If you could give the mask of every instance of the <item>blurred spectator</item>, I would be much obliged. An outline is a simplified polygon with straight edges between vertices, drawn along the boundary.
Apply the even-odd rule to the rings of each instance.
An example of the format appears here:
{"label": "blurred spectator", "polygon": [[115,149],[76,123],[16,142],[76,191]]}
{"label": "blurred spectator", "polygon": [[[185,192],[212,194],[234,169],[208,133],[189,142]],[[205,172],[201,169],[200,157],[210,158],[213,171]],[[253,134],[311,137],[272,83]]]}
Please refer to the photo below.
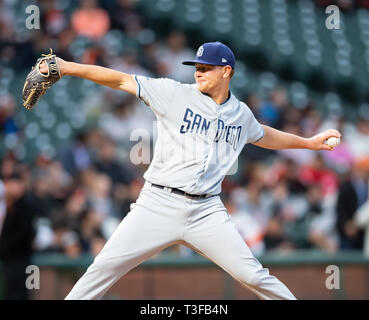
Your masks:
{"label": "blurred spectator", "polygon": [[322,186],[319,184],[313,184],[308,187],[307,198],[308,203],[307,208],[300,222],[299,220],[301,228],[296,230],[301,240],[302,238],[300,248],[318,248],[327,252],[334,253],[337,248],[336,240],[332,231],[334,230],[335,222],[332,218],[332,215],[329,207],[324,206],[324,196],[322,192]]}
{"label": "blurred spectator", "polygon": [[119,210],[113,201],[112,194],[112,181],[108,175],[96,172],[93,175],[93,179],[87,190],[87,194],[88,200],[89,205],[96,217],[101,223],[101,231],[106,240],[108,239],[120,222],[120,214]]}
{"label": "blurred spectator", "polygon": [[92,210],[85,210],[83,215],[80,217],[80,221],[79,226],[80,226],[79,231],[80,242],[82,247],[83,252],[89,253],[93,256],[95,256],[100,252],[106,241],[106,240],[101,230],[101,220],[96,213]]}
{"label": "blurred spectator", "polygon": [[288,98],[286,90],[281,87],[274,90],[270,93],[270,98],[265,100],[260,104],[259,113],[260,120],[263,124],[271,126],[275,128],[280,129],[282,124],[282,115],[288,103]]}
{"label": "blurred spectator", "polygon": [[331,169],[325,163],[321,152],[317,152],[311,164],[306,165],[302,166],[300,176],[302,182],[306,185],[310,185],[316,183],[320,185],[322,189],[321,189],[324,196],[335,193],[337,190],[339,183],[337,174]]}
{"label": "blurred spectator", "polygon": [[[147,166],[151,159],[151,143],[154,138],[154,131],[156,126],[155,117],[151,110],[141,102],[137,101],[134,96],[129,96],[119,103],[112,112],[107,112],[99,118],[99,126],[106,135],[113,140],[114,143],[119,146],[119,161],[125,161],[127,165],[130,165],[130,171],[135,171],[139,172],[147,169]],[[134,152],[137,148],[141,149],[139,153]],[[138,159],[136,163],[132,157]],[[138,165],[133,168],[133,163]],[[142,163],[137,164],[141,160]]]}
{"label": "blurred spectator", "polygon": [[85,49],[82,55],[81,59],[81,63],[86,64],[93,64],[102,66],[106,66],[107,55],[105,47],[97,44],[96,45],[92,45],[88,48]]}
{"label": "blurred spectator", "polygon": [[[29,46],[24,43],[17,43],[16,38],[16,31],[14,23],[16,20],[15,14],[10,1],[0,1],[0,66],[8,67],[12,67],[16,68],[20,66],[24,66],[24,61],[21,61],[27,56],[22,52],[23,48],[26,53],[30,53],[29,50]],[[20,45],[22,45],[22,50],[16,50],[20,48]]]}
{"label": "blurred spectator", "polygon": [[[348,141],[346,135],[347,132],[346,123],[343,118],[339,118],[335,126],[331,121],[331,128],[337,128],[338,131],[342,132],[341,140],[340,144],[336,147],[331,152],[327,152],[323,153],[323,157],[328,165],[340,174],[344,174],[348,172],[354,163],[355,159]],[[325,129],[323,125],[320,130],[324,130],[328,127],[325,124]]]}
{"label": "blurred spectator", "polygon": [[51,223],[53,234],[50,245],[43,251],[46,252],[55,252],[62,253],[71,258],[76,258],[81,254],[82,250],[79,240],[78,234],[69,226],[68,221],[64,215],[62,211],[54,213]]}
{"label": "blurred spectator", "polygon": [[73,41],[75,39],[76,35],[72,28],[68,28],[64,31],[60,32],[60,34],[58,34],[58,46],[55,50],[55,54],[59,56],[61,58],[65,60],[72,61],[74,58],[73,54],[71,54],[70,49],[70,45]]}
{"label": "blurred spectator", "polygon": [[26,271],[27,266],[31,264],[31,256],[33,252],[32,244],[35,234],[33,223],[37,213],[37,209],[30,200],[26,192],[25,184],[20,175],[15,173],[3,180],[3,185],[1,207],[4,211],[4,194],[6,203],[4,219],[4,212],[1,213],[3,222],[0,235],[0,256],[4,286],[4,300],[24,300],[28,299],[28,290],[25,285],[27,276]]}
{"label": "blurred spectator", "polygon": [[126,143],[128,144],[132,130],[138,127],[131,119],[135,109],[136,105],[133,100],[136,97],[128,97],[124,99],[114,108],[113,112],[107,112],[99,118],[99,125],[102,130],[111,138],[117,143]]}
{"label": "blurred spectator", "polygon": [[89,167],[90,163],[91,163],[91,159],[87,145],[87,134],[84,132],[80,132],[76,137],[74,141],[73,141],[65,148],[61,151],[60,158],[62,164],[64,169],[72,176]]}
{"label": "blurred spectator", "polygon": [[118,185],[124,185],[126,186],[133,180],[134,176],[131,168],[128,168],[124,163],[117,160],[117,147],[114,141],[110,138],[106,137],[104,142],[99,150],[97,158],[94,163],[94,165],[97,171],[108,175],[112,181],[114,187]]}
{"label": "blurred spectator", "polygon": [[54,0],[43,1],[44,22],[47,33],[48,33],[54,36],[59,34],[67,28],[68,24],[68,18],[60,7],[61,2]]}
{"label": "blurred spectator", "polygon": [[306,193],[306,186],[302,182],[300,176],[300,171],[301,167],[295,162],[291,159],[287,158],[275,158],[273,164],[268,167],[265,172],[265,181],[266,185],[272,188],[279,182],[284,181],[290,194],[297,194]]}
{"label": "blurred spectator", "polygon": [[114,215],[112,200],[110,196],[111,192],[111,187],[112,183],[110,178],[108,175],[96,172],[92,183],[87,191],[88,200],[94,210],[101,220],[103,220],[108,217]]}
{"label": "blurred spectator", "polygon": [[[277,154],[285,158],[291,159],[299,165],[306,165],[310,164],[315,156],[316,152],[311,150],[305,149],[284,149],[280,150],[277,150]],[[289,116],[289,120],[283,124],[282,130],[286,132],[303,136],[302,128],[299,122],[301,120],[294,117],[299,117],[299,112],[292,108],[293,112],[288,112]]]}
{"label": "blurred spectator", "polygon": [[14,97],[12,95],[2,96],[0,94],[0,132],[4,132],[5,135],[15,134],[18,132],[18,128],[16,124],[15,117],[15,111],[16,105]]}
{"label": "blurred spectator", "polygon": [[256,255],[263,255],[265,248],[263,237],[264,236],[262,227],[255,220],[249,212],[237,209],[230,196],[225,195],[223,201],[227,211],[230,215],[231,220],[235,223],[235,226],[246,243],[252,252]]}
{"label": "blurred spectator", "polygon": [[356,130],[349,132],[346,137],[345,137],[347,141],[348,147],[355,159],[365,156],[369,156],[369,121],[363,118],[359,118],[356,122]]}
{"label": "blurred spectator", "polygon": [[52,195],[53,187],[49,180],[49,176],[47,170],[39,168],[32,172],[32,190],[30,190],[30,195],[33,202],[37,205],[38,215],[41,217],[49,217],[51,211],[57,203],[55,198]]}
{"label": "blurred spectator", "polygon": [[0,4],[0,38],[5,40],[5,39],[9,40],[14,38],[14,26],[13,22],[15,19],[14,11],[12,10],[11,5],[9,1],[1,1]]}
{"label": "blurred spectator", "polygon": [[265,249],[268,251],[276,251],[285,252],[293,250],[293,245],[287,238],[284,231],[284,225],[282,217],[274,213],[270,218],[267,225],[265,229],[264,237]]}
{"label": "blurred spectator", "polygon": [[287,222],[294,221],[295,217],[295,213],[288,204],[289,203],[287,185],[283,182],[278,182],[271,191],[268,198],[272,201],[268,205],[270,216],[268,219],[264,229],[264,241],[266,250],[271,250],[288,251],[294,248],[294,245],[290,239],[289,239],[285,229]]}
{"label": "blurred spectator", "polygon": [[130,74],[147,76],[151,76],[149,72],[139,65],[137,58],[137,53],[136,49],[132,48],[128,48],[119,56],[117,56],[111,60],[109,67],[115,70],[123,72]]}
{"label": "blurred spectator", "polygon": [[88,195],[86,191],[81,187],[77,187],[65,200],[62,207],[63,212],[63,216],[64,216],[67,222],[69,227],[75,231],[78,230],[81,217],[90,206],[88,199]]}
{"label": "blurred spectator", "polygon": [[170,32],[167,38],[167,43],[161,46],[157,52],[157,59],[158,63],[157,68],[157,73],[162,76],[170,78],[181,82],[188,83],[194,83],[194,70],[183,65],[181,61],[190,60],[195,56],[195,52],[191,50],[186,47],[186,36],[182,31],[178,30],[174,30]]}
{"label": "blurred spectator", "polygon": [[303,193],[290,193],[286,182],[278,182],[271,190],[271,196],[272,202],[270,208],[272,215],[269,220],[265,232],[264,240],[267,249],[274,249],[283,250],[318,248],[328,252],[334,252],[336,248],[336,242],[334,231],[334,219],[332,219],[333,205],[323,197],[321,190],[321,185],[315,183],[309,186],[307,192],[307,196]]}
{"label": "blurred spectator", "polygon": [[270,199],[267,193],[263,189],[263,185],[256,180],[253,180],[248,183],[246,187],[242,188],[237,188],[232,191],[232,200],[235,206],[236,210],[240,210],[244,212],[247,212],[258,225],[261,230],[264,230],[267,224],[269,217],[270,213],[269,209],[270,203]]}
{"label": "blurred spectator", "polygon": [[[98,156],[100,148],[104,144],[105,138],[105,134],[98,128],[91,128],[86,134],[86,148],[88,148],[89,153],[91,161],[92,164],[94,160]],[[87,170],[91,167],[86,167],[88,168],[83,170]]]}
{"label": "blurred spectator", "polygon": [[122,30],[128,37],[133,38],[137,38],[139,34],[142,30],[144,26],[144,18],[140,13],[137,7],[137,0],[117,0],[114,4],[111,9],[112,23],[112,28]]}
{"label": "blurred spectator", "polygon": [[318,248],[327,252],[335,252],[336,246],[334,235],[332,231],[334,228],[334,220],[332,221],[329,209],[324,206],[324,198],[319,184],[314,184],[310,185],[307,191],[307,197],[299,195],[292,196],[288,192],[287,186],[283,183],[279,183],[273,190],[272,194],[274,202],[271,208],[273,213],[272,217],[269,220],[266,230],[264,239],[267,249],[277,249],[282,251],[296,249],[305,249]]}
{"label": "blurred spectator", "polygon": [[[263,185],[265,180],[264,173],[266,169],[266,164],[260,161],[249,161],[244,164],[242,175],[240,178],[240,184],[241,186],[245,186],[250,183],[254,182],[259,185]],[[241,202],[244,198],[244,196],[241,196]]]}
{"label": "blurred spectator", "polygon": [[140,53],[139,61],[142,66],[151,73],[153,74],[157,74],[158,70],[157,69],[158,60],[157,53],[159,45],[159,42],[153,40],[148,43],[144,45],[143,44],[142,50]]}
{"label": "blurred spectator", "polygon": [[73,182],[72,178],[66,171],[63,167],[60,161],[50,161],[47,167],[48,173],[48,182],[51,187],[50,187],[49,191],[54,198],[59,200],[64,199],[70,190]]}
{"label": "blurred spectator", "polygon": [[354,220],[356,225],[361,228],[364,229],[364,240],[363,251],[365,256],[369,256],[369,196],[365,203],[361,205],[355,213],[354,216]]}
{"label": "blurred spectator", "polygon": [[[301,126],[299,126],[302,122],[304,118],[303,117],[303,112],[302,110],[290,105],[288,106],[282,104],[280,105],[285,107],[280,111],[283,111],[281,122],[282,127],[285,126],[288,128],[291,128],[291,130],[297,130],[300,132],[300,136],[304,134]],[[285,101],[281,98],[285,97],[281,93],[277,95],[277,97],[281,96],[282,97],[278,100]],[[299,125],[298,129],[293,126]]]}
{"label": "blurred spectator", "polygon": [[126,187],[120,186],[114,190],[114,197],[117,202],[119,207],[118,209],[121,215],[121,218],[123,218],[127,215],[130,210],[130,207],[132,203],[136,201],[143,186],[144,182],[143,178],[136,178],[131,181],[131,183]]}
{"label": "blurred spectator", "polygon": [[368,197],[368,190],[369,168],[367,157],[356,161],[348,180],[343,182],[339,190],[336,209],[337,215],[337,228],[340,238],[340,249],[363,249],[363,231],[355,222],[354,215],[358,208],[364,204]]}
{"label": "blurred spectator", "polygon": [[8,178],[14,174],[16,170],[17,164],[15,157],[13,153],[8,153],[1,159],[0,178],[4,180]]}
{"label": "blurred spectator", "polygon": [[304,136],[309,137],[313,136],[318,132],[320,131],[320,128],[322,120],[320,112],[311,104],[309,104],[303,111],[303,117],[301,120],[302,132]]}
{"label": "blurred spectator", "polygon": [[105,10],[97,6],[97,0],[80,0],[80,6],[77,10],[73,11],[71,18],[71,23],[73,28],[75,32],[79,35],[85,36],[92,39],[99,39],[103,37],[109,29],[110,25],[110,20],[109,16]]}
{"label": "blurred spectator", "polygon": [[302,183],[300,176],[300,167],[294,161],[290,159],[286,159],[286,165],[285,178],[286,184],[288,189],[291,194],[302,194],[306,193],[306,187],[304,183]]}
{"label": "blurred spectator", "polygon": [[[33,50],[37,57],[39,57],[43,54],[46,54],[50,52],[50,48],[54,47],[53,41],[53,37],[49,34],[42,31],[44,30],[40,30],[40,31],[33,35]],[[34,65],[36,61],[32,61],[29,66],[30,67]]]}
{"label": "blurred spectator", "polygon": [[335,209],[336,199],[336,195],[325,197],[322,194],[320,185],[314,185],[309,188],[308,198],[309,202],[309,207],[307,215],[311,217],[308,227],[308,240],[314,248],[318,248],[328,253],[335,253],[339,248],[339,239],[336,227],[336,218],[337,220]]}
{"label": "blurred spectator", "polygon": [[6,201],[5,186],[4,182],[0,179],[0,236],[3,227],[6,215]]}

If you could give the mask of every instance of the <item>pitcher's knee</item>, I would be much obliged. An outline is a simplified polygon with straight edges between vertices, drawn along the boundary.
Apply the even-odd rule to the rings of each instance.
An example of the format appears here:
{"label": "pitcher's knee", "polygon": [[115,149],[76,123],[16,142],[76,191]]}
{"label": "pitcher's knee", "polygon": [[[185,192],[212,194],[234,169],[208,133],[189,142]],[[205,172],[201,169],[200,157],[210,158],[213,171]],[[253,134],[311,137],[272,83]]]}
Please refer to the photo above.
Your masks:
{"label": "pitcher's knee", "polygon": [[122,263],[120,261],[112,259],[108,259],[104,260],[95,259],[88,269],[88,271],[96,273],[102,273],[106,274],[115,273],[117,269],[121,268]]}
{"label": "pitcher's knee", "polygon": [[246,285],[254,287],[260,287],[261,283],[262,283],[263,279],[262,273],[258,271],[251,271],[245,270],[241,272],[236,276],[237,279]]}
{"label": "pitcher's knee", "polygon": [[262,282],[262,278],[257,274],[253,274],[253,275],[245,277],[245,283],[250,286],[254,287],[258,287],[260,286]]}

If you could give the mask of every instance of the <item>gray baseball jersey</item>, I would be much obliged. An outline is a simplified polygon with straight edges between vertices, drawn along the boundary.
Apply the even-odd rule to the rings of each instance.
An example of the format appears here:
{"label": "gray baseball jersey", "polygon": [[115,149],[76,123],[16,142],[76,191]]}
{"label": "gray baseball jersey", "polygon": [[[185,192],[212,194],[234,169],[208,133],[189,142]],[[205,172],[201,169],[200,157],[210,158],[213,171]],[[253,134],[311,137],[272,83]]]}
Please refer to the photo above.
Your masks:
{"label": "gray baseball jersey", "polygon": [[219,194],[221,190],[221,182],[236,160],[245,144],[259,140],[264,134],[263,129],[245,103],[241,102],[231,93],[227,101],[219,105],[207,95],[200,92],[195,84],[184,84],[165,78],[155,79],[142,76],[135,76],[138,87],[136,96],[153,110],[157,118],[157,137],[153,159],[143,178],[152,183],[179,189],[191,194]]}

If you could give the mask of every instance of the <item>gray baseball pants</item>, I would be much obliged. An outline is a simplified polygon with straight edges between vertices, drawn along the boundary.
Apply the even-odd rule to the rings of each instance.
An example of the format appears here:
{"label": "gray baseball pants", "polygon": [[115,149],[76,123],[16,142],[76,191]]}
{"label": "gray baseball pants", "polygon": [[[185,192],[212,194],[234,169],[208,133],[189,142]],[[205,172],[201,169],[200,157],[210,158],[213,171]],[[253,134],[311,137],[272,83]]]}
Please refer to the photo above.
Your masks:
{"label": "gray baseball pants", "polygon": [[164,190],[153,187],[149,182],[146,182],[136,202],[131,205],[131,210],[116,229],[101,251],[95,258],[93,262],[65,299],[69,300],[94,299],[101,299],[113,284],[133,268],[169,246],[179,243],[189,246],[221,267],[235,279],[262,299],[296,299],[286,286],[275,277],[269,274],[268,269],[264,268],[254,256],[236,229],[219,196],[198,200],[194,200],[172,193],[168,190]]}

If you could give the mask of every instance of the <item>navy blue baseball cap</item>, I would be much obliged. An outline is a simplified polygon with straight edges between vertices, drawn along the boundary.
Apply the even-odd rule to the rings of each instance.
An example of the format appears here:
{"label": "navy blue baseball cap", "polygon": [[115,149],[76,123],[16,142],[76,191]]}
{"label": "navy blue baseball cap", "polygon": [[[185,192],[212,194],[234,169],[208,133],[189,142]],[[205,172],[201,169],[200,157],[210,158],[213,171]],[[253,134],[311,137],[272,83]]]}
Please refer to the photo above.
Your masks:
{"label": "navy blue baseball cap", "polygon": [[197,63],[213,65],[222,66],[230,65],[234,70],[235,64],[235,57],[232,51],[229,47],[222,43],[218,41],[212,42],[205,43],[199,47],[196,56],[197,57],[193,60],[181,62],[185,65],[194,65]]}

